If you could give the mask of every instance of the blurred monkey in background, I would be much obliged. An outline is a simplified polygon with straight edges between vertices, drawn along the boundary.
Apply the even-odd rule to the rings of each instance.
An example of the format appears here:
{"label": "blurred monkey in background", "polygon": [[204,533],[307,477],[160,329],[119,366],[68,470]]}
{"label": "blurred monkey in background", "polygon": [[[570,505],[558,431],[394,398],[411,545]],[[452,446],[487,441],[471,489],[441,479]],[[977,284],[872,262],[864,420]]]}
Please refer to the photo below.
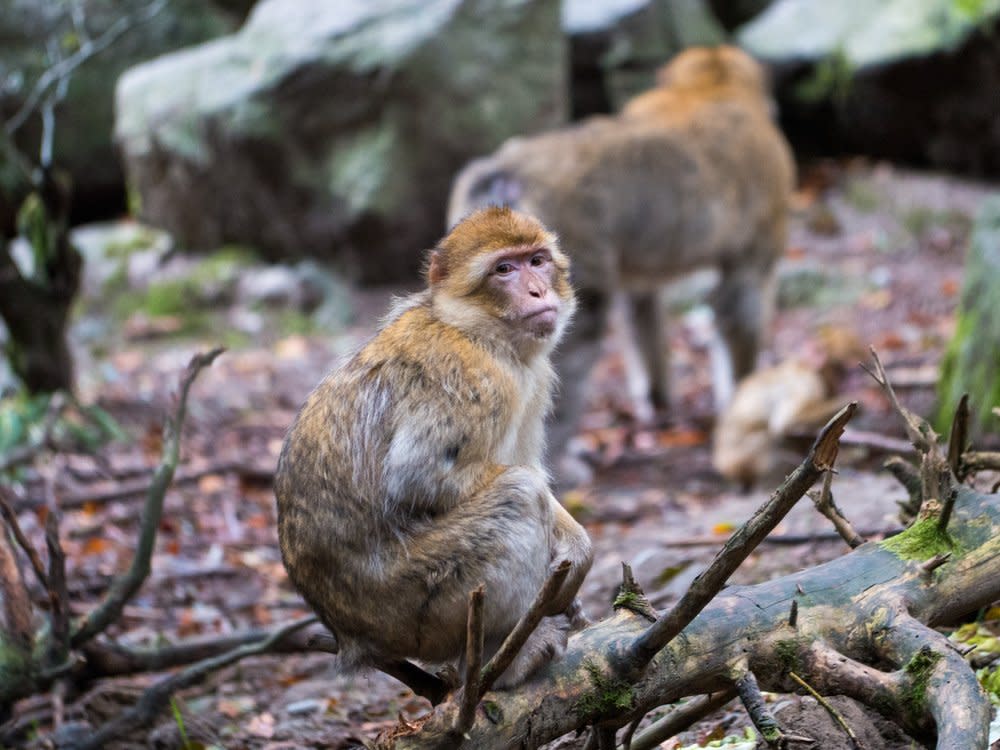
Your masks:
{"label": "blurred monkey in background", "polygon": [[775,292],[774,269],[786,243],[786,216],[795,173],[791,150],[772,118],[773,107],[763,69],[737,47],[688,48],[660,70],[656,87],[632,99],[618,116],[595,117],[561,130],[508,140],[494,154],[472,161],[455,178],[449,203],[448,224],[484,205],[509,205],[534,215],[559,234],[573,261],[573,283],[580,303],[575,320],[555,359],[561,385],[549,432],[550,455],[564,483],[587,478],[585,467],[564,456],[584,400],[587,375],[597,358],[613,298],[620,289],[627,295],[637,344],[649,381],[649,398],[654,408],[667,408],[670,399],[669,362],[662,286],[673,278],[703,267],[718,269],[720,279],[711,298],[720,345],[713,350],[713,381],[717,409],[729,401],[735,381],[753,370],[771,316]]}

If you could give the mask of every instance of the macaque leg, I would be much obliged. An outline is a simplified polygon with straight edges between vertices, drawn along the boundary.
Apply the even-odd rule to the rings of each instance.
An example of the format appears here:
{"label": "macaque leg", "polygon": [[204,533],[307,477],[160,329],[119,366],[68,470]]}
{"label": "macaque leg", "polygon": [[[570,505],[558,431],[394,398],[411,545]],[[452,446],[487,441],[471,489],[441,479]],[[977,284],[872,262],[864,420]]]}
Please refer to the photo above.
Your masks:
{"label": "macaque leg", "polygon": [[[481,584],[485,585],[484,610],[486,657],[492,655],[527,610],[545,581],[553,561],[569,559],[574,565],[551,610],[560,613],[569,606],[591,563],[590,543],[584,530],[562,509],[549,490],[544,474],[528,467],[507,467],[486,487],[433,520],[423,533],[411,535],[393,557],[400,561],[397,569],[389,572],[386,583],[388,615],[395,612],[400,630],[411,641],[404,650],[428,662],[442,661],[464,650],[469,592]],[[547,617],[515,660],[501,684],[514,685],[564,649],[568,630],[566,619],[552,624]]]}
{"label": "macaque leg", "polygon": [[587,532],[555,498],[551,497],[554,519],[553,531],[552,562],[557,563],[568,559],[572,565],[569,573],[547,610],[548,615],[566,614],[572,619],[583,616],[576,596],[592,563],[592,544]]}
{"label": "macaque leg", "polygon": [[590,471],[584,464],[567,456],[567,447],[576,430],[580,415],[584,406],[589,375],[600,354],[611,306],[611,296],[600,290],[585,289],[578,291],[579,306],[565,338],[556,351],[555,360],[559,383],[552,414],[549,419],[546,432],[549,461],[561,485],[588,482]]}
{"label": "macaque leg", "polygon": [[771,270],[724,268],[720,282],[713,294],[712,300],[718,332],[724,346],[713,346],[712,362],[715,405],[717,410],[728,404],[737,382],[754,370],[765,332],[769,326],[773,308],[775,283]]}
{"label": "macaque leg", "polygon": [[649,398],[655,410],[664,410],[669,407],[670,389],[670,352],[666,341],[667,317],[661,294],[657,291],[629,294],[632,324],[641,357],[649,380]]}

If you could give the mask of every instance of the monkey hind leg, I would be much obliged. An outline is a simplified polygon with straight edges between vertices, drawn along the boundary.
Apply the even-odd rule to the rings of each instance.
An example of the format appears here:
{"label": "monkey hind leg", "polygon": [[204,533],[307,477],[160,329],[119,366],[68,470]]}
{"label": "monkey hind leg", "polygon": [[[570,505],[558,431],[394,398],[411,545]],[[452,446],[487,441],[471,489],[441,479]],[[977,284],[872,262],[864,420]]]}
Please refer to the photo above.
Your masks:
{"label": "monkey hind leg", "polygon": [[469,592],[484,584],[484,617],[487,639],[506,636],[530,604],[548,574],[553,518],[546,478],[540,472],[524,467],[509,467],[489,486],[436,519],[423,534],[412,535],[398,555],[399,565],[386,585],[386,613],[395,621],[404,647],[398,655],[438,663],[456,659],[464,652]]}
{"label": "monkey hind leg", "polygon": [[561,487],[589,482],[592,472],[579,459],[568,454],[568,446],[576,431],[579,418],[585,404],[590,372],[600,355],[612,305],[612,296],[599,289],[580,289],[577,294],[579,302],[576,314],[566,336],[554,354],[559,383],[553,410],[547,425],[547,447],[549,462]]}
{"label": "monkey hind leg", "polygon": [[670,354],[666,339],[667,317],[665,306],[660,293],[656,290],[642,293],[634,292],[629,294],[631,321],[639,351],[648,380],[648,396],[654,409],[662,411],[669,407],[671,386],[670,381]]}
{"label": "monkey hind leg", "polygon": [[723,272],[720,282],[713,294],[711,302],[715,313],[716,325],[723,346],[713,345],[712,358],[714,395],[717,409],[724,407],[732,397],[736,383],[755,369],[759,352],[773,313],[775,284],[772,270],[726,268]]}
{"label": "monkey hind leg", "polygon": [[[566,648],[570,627],[570,621],[565,615],[543,618],[510,665],[498,679],[495,685],[497,689],[510,689],[524,682],[540,669],[550,662],[562,656]],[[495,652],[501,643],[496,643],[487,653]]]}

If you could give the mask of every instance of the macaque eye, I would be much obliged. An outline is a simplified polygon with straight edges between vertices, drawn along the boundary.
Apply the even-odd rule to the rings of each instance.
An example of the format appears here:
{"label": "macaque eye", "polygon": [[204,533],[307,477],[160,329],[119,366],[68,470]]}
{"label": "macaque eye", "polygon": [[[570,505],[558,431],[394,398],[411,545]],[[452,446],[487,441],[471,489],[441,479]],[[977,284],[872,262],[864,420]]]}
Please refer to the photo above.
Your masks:
{"label": "macaque eye", "polygon": [[514,265],[506,261],[502,261],[496,265],[494,269],[494,273],[501,275],[505,275],[509,274],[514,271]]}
{"label": "macaque eye", "polygon": [[530,265],[534,267],[539,267],[545,264],[549,260],[549,256],[547,252],[540,252],[533,256],[530,261]]}

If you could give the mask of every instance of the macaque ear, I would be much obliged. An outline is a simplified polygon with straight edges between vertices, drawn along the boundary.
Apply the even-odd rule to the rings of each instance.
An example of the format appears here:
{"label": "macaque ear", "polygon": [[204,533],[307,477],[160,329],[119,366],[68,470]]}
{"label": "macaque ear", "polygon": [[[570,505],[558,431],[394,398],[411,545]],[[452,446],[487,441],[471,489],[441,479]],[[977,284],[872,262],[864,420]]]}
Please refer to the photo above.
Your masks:
{"label": "macaque ear", "polygon": [[445,266],[440,249],[436,248],[430,252],[426,274],[429,285],[433,286],[438,284],[446,278],[447,274]]}

